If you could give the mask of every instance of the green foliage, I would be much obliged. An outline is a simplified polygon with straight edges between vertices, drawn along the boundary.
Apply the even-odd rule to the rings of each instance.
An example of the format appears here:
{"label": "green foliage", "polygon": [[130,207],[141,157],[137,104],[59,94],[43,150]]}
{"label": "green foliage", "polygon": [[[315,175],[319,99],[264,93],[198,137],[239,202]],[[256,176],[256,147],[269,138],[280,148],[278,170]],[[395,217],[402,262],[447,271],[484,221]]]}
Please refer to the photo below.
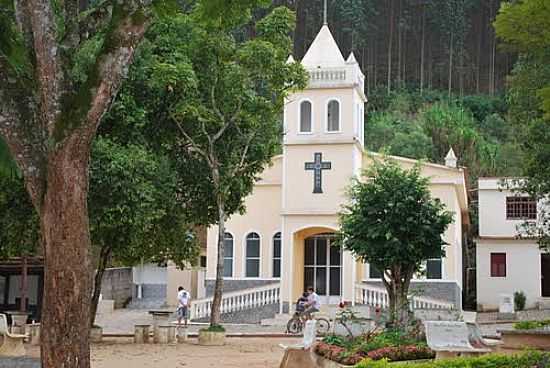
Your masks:
{"label": "green foliage", "polygon": [[24,187],[23,179],[16,175],[0,175],[0,258],[18,257],[25,255],[34,255],[38,248],[40,239],[39,234],[39,218]]}
{"label": "green foliage", "polygon": [[188,261],[194,262],[198,256],[198,247],[177,198],[178,189],[176,176],[167,159],[148,151],[144,147],[134,145],[122,146],[113,142],[106,138],[99,137],[94,145],[90,170],[90,193],[88,202],[92,243],[96,247],[111,249],[114,259],[120,263],[131,266],[142,260],[159,263],[171,260],[181,267]]}
{"label": "green foliage", "polygon": [[525,309],[526,301],[526,297],[524,292],[520,291],[516,291],[515,293],[514,291],[514,300],[515,310],[520,311],[524,310]]}
{"label": "green foliage", "polygon": [[397,92],[392,92],[389,96],[384,93],[376,93],[370,96],[369,106],[375,111],[368,114],[365,126],[365,141],[368,149],[389,154],[419,159],[426,159],[431,162],[442,163],[451,146],[459,158],[459,164],[468,168],[472,186],[479,176],[519,175],[522,165],[522,150],[516,138],[516,130],[513,124],[505,118],[508,114],[506,102],[503,97],[495,97],[476,95],[449,100],[448,96],[435,91],[426,90],[424,94],[404,90]]}
{"label": "green foliage", "polygon": [[366,358],[354,367],[358,368],[404,368],[408,367],[415,368],[505,368],[521,368],[544,367],[550,362],[550,355],[546,353],[533,351],[517,355],[502,355],[494,354],[471,358],[457,358],[418,363],[393,363],[391,364],[387,361],[374,361]]}
{"label": "green foliage", "polygon": [[522,0],[509,3],[506,2],[502,3],[499,13],[494,23],[494,25],[497,35],[506,42],[507,46],[525,54],[535,52],[535,53],[550,47],[550,35],[548,31],[550,28],[550,9],[546,0]]}
{"label": "green foliage", "polygon": [[223,332],[227,331],[225,329],[222,325],[210,325],[210,326],[204,329],[201,329],[201,331],[214,332]]}
{"label": "green foliage", "polygon": [[354,180],[349,191],[349,203],[340,215],[340,225],[339,242],[358,259],[383,271],[385,275],[383,279],[390,299],[390,313],[394,326],[405,329],[409,328],[408,317],[408,289],[414,273],[420,271],[422,262],[428,259],[443,257],[445,253],[443,248],[445,244],[442,235],[452,221],[453,214],[445,210],[445,206],[438,200],[431,197],[428,187],[428,179],[421,177],[418,165],[409,170],[399,167],[397,163],[391,160],[380,162],[375,160],[363,174],[362,180]]}
{"label": "green foliage", "polygon": [[272,2],[269,0],[199,0],[197,3],[196,13],[195,14],[200,21],[208,27],[227,29],[232,29],[246,23],[252,19],[252,10],[260,6],[265,7],[269,6]]}
{"label": "green foliage", "polygon": [[443,247],[445,243],[441,236],[452,221],[453,215],[445,210],[443,204],[437,199],[431,198],[428,188],[428,179],[421,177],[417,167],[410,170],[402,169],[392,160],[381,162],[376,161],[364,172],[362,181],[355,181],[349,191],[350,203],[340,215],[341,235],[344,247],[360,259],[382,270],[389,270],[398,264],[419,272],[422,261],[432,258],[438,258],[444,255]]}
{"label": "green foliage", "polygon": [[[525,154],[522,175],[527,178],[521,190],[540,200],[547,200],[550,196],[550,169],[548,163],[550,156],[550,66],[548,60],[550,53],[550,35],[547,31],[550,19],[550,9],[546,1],[542,0],[522,1],[503,4],[495,22],[496,33],[503,41],[505,46],[520,53],[520,57],[515,66],[509,81],[510,86],[508,96],[510,107],[510,114],[520,133],[521,144]],[[524,227],[525,235],[537,238],[542,249],[550,249],[550,216],[544,208],[539,214],[537,223],[526,223]]]}
{"label": "green foliage", "polygon": [[516,322],[514,325],[514,329],[519,330],[532,330],[546,328],[544,327],[550,326],[550,320],[545,320],[543,321],[524,321]]}

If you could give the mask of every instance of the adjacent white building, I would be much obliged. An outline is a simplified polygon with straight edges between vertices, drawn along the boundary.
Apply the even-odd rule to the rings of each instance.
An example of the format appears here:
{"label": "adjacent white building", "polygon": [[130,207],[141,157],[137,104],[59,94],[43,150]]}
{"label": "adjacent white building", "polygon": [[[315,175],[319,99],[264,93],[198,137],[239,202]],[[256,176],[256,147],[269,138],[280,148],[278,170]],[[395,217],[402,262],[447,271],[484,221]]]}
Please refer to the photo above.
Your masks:
{"label": "adjacent white building", "polygon": [[544,254],[539,248],[535,239],[520,238],[521,226],[527,221],[536,221],[540,211],[540,207],[535,200],[525,194],[519,193],[514,189],[514,179],[506,178],[479,178],[479,237],[477,241],[476,257],[477,263],[477,302],[479,310],[497,310],[502,295],[511,295],[515,292],[520,291],[524,292],[527,298],[526,308],[532,308],[547,306],[550,302],[550,254]]}

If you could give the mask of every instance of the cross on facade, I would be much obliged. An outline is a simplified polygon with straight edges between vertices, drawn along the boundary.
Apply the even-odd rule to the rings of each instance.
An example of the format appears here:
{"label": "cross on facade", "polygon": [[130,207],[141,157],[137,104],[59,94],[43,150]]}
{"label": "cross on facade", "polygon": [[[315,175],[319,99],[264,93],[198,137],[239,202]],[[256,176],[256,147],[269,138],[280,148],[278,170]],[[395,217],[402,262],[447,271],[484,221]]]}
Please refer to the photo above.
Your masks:
{"label": "cross on facade", "polygon": [[314,188],[313,193],[323,193],[322,186],[322,170],[331,170],[331,162],[322,162],[322,153],[314,153],[314,162],[305,162],[305,171],[314,171]]}

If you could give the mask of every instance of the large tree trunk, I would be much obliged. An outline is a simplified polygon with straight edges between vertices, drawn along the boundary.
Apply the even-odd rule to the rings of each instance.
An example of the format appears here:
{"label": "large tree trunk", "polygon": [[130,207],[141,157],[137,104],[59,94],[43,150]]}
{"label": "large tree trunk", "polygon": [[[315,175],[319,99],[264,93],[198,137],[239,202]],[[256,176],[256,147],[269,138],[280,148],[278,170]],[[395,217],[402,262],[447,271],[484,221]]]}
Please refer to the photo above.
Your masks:
{"label": "large tree trunk", "polygon": [[404,331],[408,329],[410,320],[409,305],[408,295],[410,280],[412,277],[412,273],[400,267],[396,266],[386,273],[382,280],[388,294],[389,304],[389,320],[393,328],[396,328]]}
{"label": "large tree trunk", "polygon": [[43,368],[90,368],[89,331],[89,323],[82,323],[90,320],[91,274],[90,240],[87,205],[88,170],[89,150],[81,145],[78,138],[73,137],[51,155],[47,169],[47,184],[41,211],[41,231],[43,239],[45,266],[44,293],[42,328],[46,333],[42,334],[41,356]]}
{"label": "large tree trunk", "polygon": [[91,302],[90,313],[90,327],[94,327],[98,307],[99,299],[101,294],[101,290],[103,277],[111,256],[112,249],[109,245],[101,248],[97,268],[94,279],[93,290]]}

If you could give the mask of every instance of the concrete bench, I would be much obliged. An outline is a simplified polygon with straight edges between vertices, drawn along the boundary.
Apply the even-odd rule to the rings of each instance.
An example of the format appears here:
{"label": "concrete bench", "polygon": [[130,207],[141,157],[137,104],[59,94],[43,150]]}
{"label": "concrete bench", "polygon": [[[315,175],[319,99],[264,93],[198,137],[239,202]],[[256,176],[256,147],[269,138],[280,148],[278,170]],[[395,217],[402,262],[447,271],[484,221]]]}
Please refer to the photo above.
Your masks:
{"label": "concrete bench", "polygon": [[151,325],[135,325],[134,339],[134,343],[139,344],[145,344],[149,342],[150,326]]}
{"label": "concrete bench", "polygon": [[15,334],[11,334],[8,327],[7,319],[5,314],[0,314],[0,333],[3,337],[3,341],[0,347],[0,356],[20,357],[25,355],[25,349],[23,344],[26,337],[26,335]]}
{"label": "concrete bench", "polygon": [[39,359],[24,357],[9,357],[11,358],[4,357],[0,357],[0,368],[40,368],[41,366]]}
{"label": "concrete bench", "polygon": [[436,359],[452,358],[458,356],[473,356],[488,353],[492,351],[487,345],[485,345],[482,339],[476,337],[465,322],[433,321],[425,321],[427,342],[429,347],[436,352]]}
{"label": "concrete bench", "polygon": [[172,311],[160,310],[151,310],[148,312],[151,316],[152,314],[153,322],[153,338],[155,343],[158,343],[159,327],[160,325],[167,324],[170,317],[174,314]]}
{"label": "concrete bench", "polygon": [[158,344],[167,344],[174,343],[176,338],[175,333],[175,326],[169,325],[160,325],[162,326],[158,326],[158,335],[155,335],[155,337],[154,342]]}

